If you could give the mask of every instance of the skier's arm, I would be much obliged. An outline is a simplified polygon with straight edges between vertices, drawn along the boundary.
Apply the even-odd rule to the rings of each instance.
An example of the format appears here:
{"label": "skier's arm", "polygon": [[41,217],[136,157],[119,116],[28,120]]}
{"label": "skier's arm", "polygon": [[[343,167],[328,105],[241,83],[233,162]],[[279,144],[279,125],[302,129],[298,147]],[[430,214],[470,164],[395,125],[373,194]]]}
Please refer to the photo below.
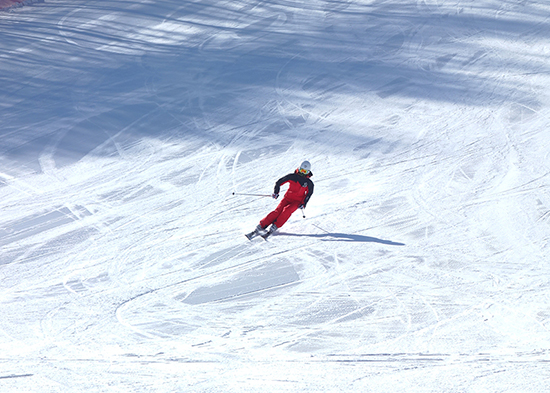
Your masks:
{"label": "skier's arm", "polygon": [[305,198],[304,197],[303,207],[305,208],[308,202],[312,195],[314,190],[314,186],[313,182],[309,181],[308,184],[308,192]]}
{"label": "skier's arm", "polygon": [[289,174],[279,179],[276,183],[274,189],[274,194],[279,194],[280,190],[280,187],[284,184],[289,181],[292,174]]}

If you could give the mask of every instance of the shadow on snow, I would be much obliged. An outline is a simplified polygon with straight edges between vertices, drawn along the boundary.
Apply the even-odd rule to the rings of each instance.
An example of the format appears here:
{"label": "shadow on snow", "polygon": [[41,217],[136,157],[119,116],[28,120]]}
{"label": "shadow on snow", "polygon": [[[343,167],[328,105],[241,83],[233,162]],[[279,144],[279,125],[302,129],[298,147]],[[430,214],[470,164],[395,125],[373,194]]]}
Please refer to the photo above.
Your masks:
{"label": "shadow on snow", "polygon": [[[377,103],[385,106],[394,99],[425,100],[485,107],[511,98],[534,109],[541,105],[528,88],[492,75],[537,73],[544,69],[545,58],[535,52],[511,57],[495,57],[494,40],[526,46],[548,37],[547,15],[529,1],[515,7],[499,4],[498,18],[491,9],[467,4],[462,8],[427,5],[423,2],[376,1],[369,3],[324,1],[313,3],[269,1],[266,8],[221,6],[216,2],[170,2],[135,5],[116,0],[103,8],[82,8],[61,23],[56,13],[40,22],[19,20],[17,29],[11,28],[16,19],[0,20],[0,30],[6,31],[0,50],[9,54],[0,64],[0,135],[3,140],[0,153],[4,165],[20,164],[40,172],[39,156],[46,154],[60,167],[75,163],[87,155],[116,155],[143,138],[190,140],[248,151],[242,159],[252,160],[267,153],[274,155],[284,154],[296,139],[334,147],[335,141],[346,140],[346,146],[372,146],[373,132],[352,133],[340,118],[326,118],[333,109],[316,109],[317,102],[332,103],[334,109],[352,103],[360,108]],[[102,22],[102,18],[114,10],[119,17],[117,21]],[[393,140],[379,142],[375,148],[386,150]],[[48,67],[40,67],[46,57]]]}
{"label": "shadow on snow", "polygon": [[373,237],[353,234],[337,233],[313,234],[299,234],[279,232],[277,236],[309,237],[314,238],[319,238],[324,241],[340,241],[351,242],[378,243],[387,245],[398,246],[405,246],[405,244],[388,240],[381,239]]}

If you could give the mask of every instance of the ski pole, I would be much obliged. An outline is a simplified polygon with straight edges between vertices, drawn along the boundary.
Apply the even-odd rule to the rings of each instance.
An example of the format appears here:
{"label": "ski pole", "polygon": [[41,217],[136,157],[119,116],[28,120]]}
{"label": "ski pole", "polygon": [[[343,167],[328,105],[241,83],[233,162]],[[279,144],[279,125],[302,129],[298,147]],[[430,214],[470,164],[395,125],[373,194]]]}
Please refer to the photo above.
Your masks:
{"label": "ski pole", "polygon": [[243,193],[239,193],[233,192],[232,195],[245,196],[250,196],[267,197],[272,197],[272,195],[262,194]]}
{"label": "ski pole", "polygon": [[304,208],[302,207],[301,209],[303,218],[305,219],[306,217],[304,212]]}

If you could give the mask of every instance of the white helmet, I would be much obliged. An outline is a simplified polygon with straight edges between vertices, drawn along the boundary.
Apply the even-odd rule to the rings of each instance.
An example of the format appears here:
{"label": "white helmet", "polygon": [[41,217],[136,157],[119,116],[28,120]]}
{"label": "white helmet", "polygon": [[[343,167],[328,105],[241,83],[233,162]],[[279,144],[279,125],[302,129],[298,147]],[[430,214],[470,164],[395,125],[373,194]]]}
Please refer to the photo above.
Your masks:
{"label": "white helmet", "polygon": [[299,172],[303,174],[309,174],[311,170],[311,165],[309,161],[303,161],[301,165],[300,164]]}

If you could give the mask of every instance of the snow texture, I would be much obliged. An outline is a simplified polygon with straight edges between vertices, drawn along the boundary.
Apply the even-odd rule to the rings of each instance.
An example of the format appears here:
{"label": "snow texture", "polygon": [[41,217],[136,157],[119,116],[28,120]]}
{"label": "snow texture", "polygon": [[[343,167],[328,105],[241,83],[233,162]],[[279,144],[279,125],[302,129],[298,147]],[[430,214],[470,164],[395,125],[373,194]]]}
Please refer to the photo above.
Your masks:
{"label": "snow texture", "polygon": [[[147,1],[48,0],[0,14],[0,392],[543,392],[550,386],[550,159],[550,4],[544,1],[460,0],[255,0]],[[295,169],[305,158],[311,162],[316,190],[303,216],[298,212],[268,241],[244,238],[277,203],[270,198],[233,195],[239,193],[271,194],[275,180]]]}
{"label": "snow texture", "polygon": [[43,0],[0,0],[0,11],[9,11],[15,8],[24,6],[29,5],[40,2],[43,2]]}

